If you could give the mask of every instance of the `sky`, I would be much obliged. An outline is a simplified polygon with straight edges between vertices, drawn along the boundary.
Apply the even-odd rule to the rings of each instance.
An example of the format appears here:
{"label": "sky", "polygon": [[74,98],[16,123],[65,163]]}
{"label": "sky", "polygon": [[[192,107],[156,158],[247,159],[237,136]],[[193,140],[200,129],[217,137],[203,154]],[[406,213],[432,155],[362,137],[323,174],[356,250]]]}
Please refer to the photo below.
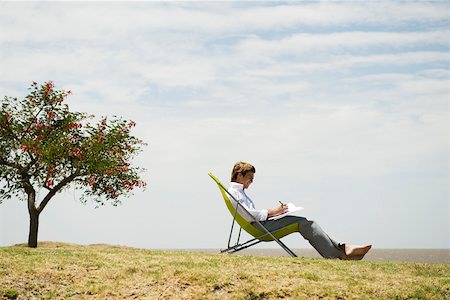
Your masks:
{"label": "sky", "polygon": [[[96,209],[94,203],[80,204],[78,191],[71,187],[53,198],[40,216],[39,240],[84,244],[104,243],[154,249],[225,248],[232,219],[215,184],[207,175],[210,170],[226,184],[235,161],[248,161],[256,167],[255,181],[247,192],[258,208],[273,208],[281,201],[303,206],[303,216],[316,221],[336,241],[358,244],[371,243],[376,248],[450,248],[449,167],[449,128],[450,4],[446,2],[381,1],[311,2],[228,2],[0,2],[0,96],[25,97],[33,80],[42,83],[52,79],[57,89],[70,90],[74,93],[67,99],[70,109],[100,116],[119,116],[137,122],[133,134],[148,144],[133,163],[147,169],[142,178],[149,184],[145,191],[137,190],[118,207],[108,205]],[[0,204],[0,246],[26,243],[28,235],[27,202],[11,199]],[[311,248],[298,233],[283,239],[292,248]],[[260,247],[277,248],[276,243],[264,243]]]}

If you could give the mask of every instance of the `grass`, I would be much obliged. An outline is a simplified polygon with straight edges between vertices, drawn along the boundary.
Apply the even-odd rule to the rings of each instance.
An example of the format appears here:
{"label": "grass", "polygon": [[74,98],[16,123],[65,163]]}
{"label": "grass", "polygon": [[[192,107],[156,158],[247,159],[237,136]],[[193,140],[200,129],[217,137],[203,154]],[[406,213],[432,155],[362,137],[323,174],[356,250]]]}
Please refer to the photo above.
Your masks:
{"label": "grass", "polygon": [[346,261],[304,258],[242,256],[221,254],[209,254],[194,252],[158,251],[105,245],[94,245],[86,246],[47,242],[39,244],[39,248],[31,249],[23,245],[0,248],[0,299],[274,299],[278,298],[293,299],[450,299],[450,264],[411,263],[368,261]]}

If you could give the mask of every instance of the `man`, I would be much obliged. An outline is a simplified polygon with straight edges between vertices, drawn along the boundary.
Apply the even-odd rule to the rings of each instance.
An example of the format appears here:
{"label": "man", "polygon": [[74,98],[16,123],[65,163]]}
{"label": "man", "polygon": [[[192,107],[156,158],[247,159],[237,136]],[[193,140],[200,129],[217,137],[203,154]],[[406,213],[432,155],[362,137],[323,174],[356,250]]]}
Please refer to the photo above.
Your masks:
{"label": "man", "polygon": [[315,221],[309,220],[303,217],[290,216],[286,216],[276,220],[268,220],[268,218],[287,212],[288,206],[283,204],[273,209],[257,209],[251,199],[246,195],[245,190],[249,188],[254,179],[256,171],[255,167],[248,163],[244,162],[237,162],[233,167],[230,186],[228,190],[233,197],[243,205],[255,219],[259,221],[271,232],[285,227],[294,223],[298,223],[298,231],[319,253],[323,258],[336,258],[350,260],[361,260],[367,252],[371,249],[372,245],[365,245],[359,246],[337,243],[326,234]]}

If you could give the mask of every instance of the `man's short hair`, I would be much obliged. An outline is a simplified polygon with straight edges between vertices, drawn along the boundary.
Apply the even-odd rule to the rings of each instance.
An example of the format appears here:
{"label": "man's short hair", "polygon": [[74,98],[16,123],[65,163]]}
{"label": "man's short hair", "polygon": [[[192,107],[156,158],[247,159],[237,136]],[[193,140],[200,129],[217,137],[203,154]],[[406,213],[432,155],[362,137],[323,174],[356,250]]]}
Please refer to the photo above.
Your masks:
{"label": "man's short hair", "polygon": [[247,172],[251,172],[256,173],[255,167],[249,163],[240,161],[234,165],[231,176],[231,182],[235,182],[237,178],[238,174],[243,174],[241,175],[245,176]]}

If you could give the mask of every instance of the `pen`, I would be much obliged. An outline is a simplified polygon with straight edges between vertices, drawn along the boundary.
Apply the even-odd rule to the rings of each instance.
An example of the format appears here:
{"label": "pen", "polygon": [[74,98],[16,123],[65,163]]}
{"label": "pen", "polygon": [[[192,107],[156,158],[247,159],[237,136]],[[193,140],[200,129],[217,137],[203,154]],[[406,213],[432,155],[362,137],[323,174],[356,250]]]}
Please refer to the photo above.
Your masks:
{"label": "pen", "polygon": [[279,203],[283,206],[286,204],[283,204],[280,200]]}

